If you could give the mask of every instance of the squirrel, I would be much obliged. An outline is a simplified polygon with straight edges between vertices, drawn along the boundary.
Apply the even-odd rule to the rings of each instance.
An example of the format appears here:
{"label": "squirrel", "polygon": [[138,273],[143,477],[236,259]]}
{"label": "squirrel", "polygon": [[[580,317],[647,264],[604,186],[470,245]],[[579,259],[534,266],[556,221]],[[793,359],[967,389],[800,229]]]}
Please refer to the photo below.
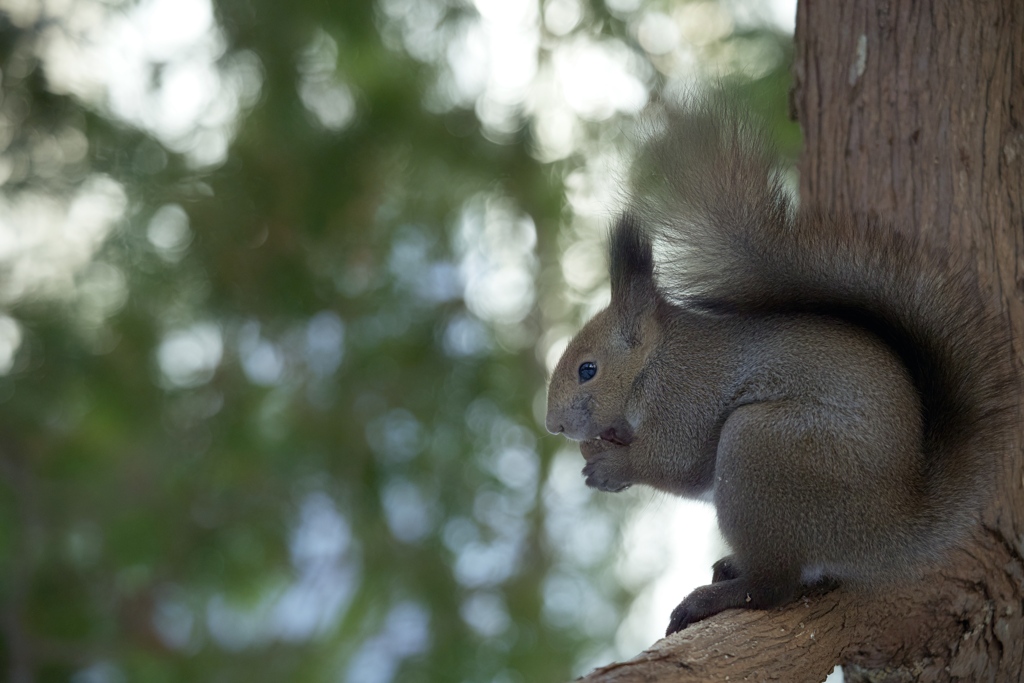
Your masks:
{"label": "squirrel", "polygon": [[995,303],[984,297],[970,268],[883,223],[794,204],[764,128],[721,94],[712,91],[660,109],[634,166],[632,189],[609,238],[611,301],[570,340],[549,381],[546,429],[579,442],[588,487],[615,493],[635,484],[714,503],[720,530],[733,553],[714,564],[712,583],[695,589],[672,612],[666,636],[728,608],[770,609],[800,597],[808,586],[845,583],[871,588],[919,576],[965,539],[977,521],[1010,438],[1018,390],[1007,321]]}

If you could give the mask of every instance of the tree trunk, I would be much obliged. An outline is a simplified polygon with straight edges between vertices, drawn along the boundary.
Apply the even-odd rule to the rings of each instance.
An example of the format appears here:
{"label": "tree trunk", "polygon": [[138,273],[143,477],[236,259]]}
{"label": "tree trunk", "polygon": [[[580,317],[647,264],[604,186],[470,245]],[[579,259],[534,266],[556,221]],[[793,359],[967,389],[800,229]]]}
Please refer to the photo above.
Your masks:
{"label": "tree trunk", "polygon": [[[1020,297],[1024,229],[1024,4],[1018,0],[941,0],[934,2],[896,2],[860,0],[848,3],[801,3],[798,14],[795,106],[805,137],[800,186],[802,200],[865,216],[877,216],[908,232],[916,231],[937,247],[963,252],[976,263],[980,282],[1002,305],[1014,330],[1014,348],[1019,360],[1024,320]],[[1024,497],[1019,449],[1014,449],[976,542],[933,584],[913,588],[926,601],[906,603],[908,617],[897,626],[878,629],[878,634],[846,656],[852,672],[886,666],[894,673],[870,680],[1017,680],[1024,665],[1022,604]],[[934,639],[934,631],[946,631],[952,639],[924,644],[918,630]],[[926,600],[948,591],[950,600]]]}
{"label": "tree trunk", "polygon": [[[1024,81],[1024,3],[1020,0],[852,0],[799,3],[797,23],[793,107],[806,139],[800,165],[802,202],[881,219],[908,233],[918,232],[937,248],[963,252],[975,261],[982,286],[1000,303],[1012,325],[1018,368],[1024,331]],[[663,640],[633,660],[599,669],[582,680],[594,682],[743,680],[822,681],[834,664],[844,664],[848,681],[896,682],[911,681],[1018,681],[1024,664],[1024,478],[1018,438],[991,504],[971,544],[956,553],[951,562],[922,581],[883,595],[865,595],[842,589],[769,612],[728,611]]]}

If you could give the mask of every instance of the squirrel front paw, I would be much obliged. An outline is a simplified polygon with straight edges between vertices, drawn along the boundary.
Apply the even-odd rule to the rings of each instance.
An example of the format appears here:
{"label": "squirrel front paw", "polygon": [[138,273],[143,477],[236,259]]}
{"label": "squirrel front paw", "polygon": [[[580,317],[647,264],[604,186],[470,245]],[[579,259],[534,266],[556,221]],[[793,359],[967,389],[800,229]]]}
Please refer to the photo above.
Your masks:
{"label": "squirrel front paw", "polygon": [[587,462],[582,471],[587,486],[606,492],[619,492],[631,486],[632,482],[624,470],[625,454],[626,449],[621,447],[588,456]]}

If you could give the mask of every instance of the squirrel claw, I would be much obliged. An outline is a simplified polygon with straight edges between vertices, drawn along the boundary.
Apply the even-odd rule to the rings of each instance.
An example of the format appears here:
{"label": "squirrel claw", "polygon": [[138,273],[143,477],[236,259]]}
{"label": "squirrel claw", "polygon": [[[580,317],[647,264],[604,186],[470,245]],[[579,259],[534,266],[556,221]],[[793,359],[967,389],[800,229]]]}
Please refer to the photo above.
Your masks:
{"label": "squirrel claw", "polygon": [[699,620],[692,616],[684,601],[674,609],[670,617],[670,621],[665,633],[666,637],[682,630]]}

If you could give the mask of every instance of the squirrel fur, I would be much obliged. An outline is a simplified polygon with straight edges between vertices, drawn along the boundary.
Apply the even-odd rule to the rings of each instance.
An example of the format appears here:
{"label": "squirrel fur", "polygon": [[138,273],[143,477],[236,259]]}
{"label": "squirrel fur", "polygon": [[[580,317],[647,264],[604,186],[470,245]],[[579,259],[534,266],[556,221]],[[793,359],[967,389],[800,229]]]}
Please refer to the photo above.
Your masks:
{"label": "squirrel fur", "polygon": [[1007,323],[997,306],[980,293],[972,270],[887,225],[793,205],[765,132],[719,94],[710,93],[661,110],[635,166],[627,205],[610,233],[611,302],[572,339],[550,378],[546,428],[580,442],[587,486],[616,492],[636,483],[714,503],[720,528],[733,553],[714,565],[713,583],[693,591],[671,614],[669,633],[731,607],[770,608],[798,598],[807,585],[823,579],[871,587],[919,575],[972,531],[1006,448],[1018,394]]}

